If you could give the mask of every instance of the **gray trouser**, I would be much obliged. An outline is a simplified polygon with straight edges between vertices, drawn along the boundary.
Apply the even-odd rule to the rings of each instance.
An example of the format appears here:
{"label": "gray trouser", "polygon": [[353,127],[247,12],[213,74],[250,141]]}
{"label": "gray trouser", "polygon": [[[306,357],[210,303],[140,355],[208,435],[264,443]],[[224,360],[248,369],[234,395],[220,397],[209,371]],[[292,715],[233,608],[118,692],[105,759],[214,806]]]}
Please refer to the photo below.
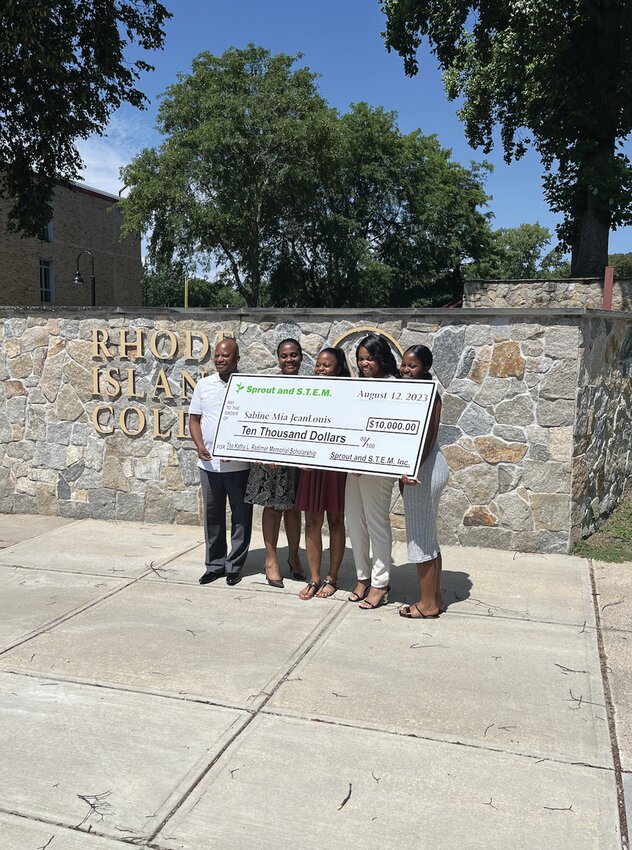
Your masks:
{"label": "gray trouser", "polygon": [[[244,498],[249,473],[249,469],[233,472],[211,472],[200,468],[200,475],[204,502],[205,536],[206,548],[205,557],[206,571],[216,573],[225,571],[229,574],[239,572],[245,563],[251,538],[252,518],[252,505],[245,503]],[[226,527],[226,497],[229,501],[231,512],[231,551],[227,554]]]}

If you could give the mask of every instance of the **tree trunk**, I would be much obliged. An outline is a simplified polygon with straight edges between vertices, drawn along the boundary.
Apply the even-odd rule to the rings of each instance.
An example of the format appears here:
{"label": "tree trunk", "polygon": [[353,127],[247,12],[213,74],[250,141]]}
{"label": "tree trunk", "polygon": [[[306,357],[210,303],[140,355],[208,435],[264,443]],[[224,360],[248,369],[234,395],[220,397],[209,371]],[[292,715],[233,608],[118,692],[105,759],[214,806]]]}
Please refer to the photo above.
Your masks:
{"label": "tree trunk", "polygon": [[571,263],[571,277],[603,277],[605,267],[608,263],[609,226],[598,219],[595,213],[592,196],[589,196],[586,208],[581,217],[578,230],[578,239],[573,247]]}

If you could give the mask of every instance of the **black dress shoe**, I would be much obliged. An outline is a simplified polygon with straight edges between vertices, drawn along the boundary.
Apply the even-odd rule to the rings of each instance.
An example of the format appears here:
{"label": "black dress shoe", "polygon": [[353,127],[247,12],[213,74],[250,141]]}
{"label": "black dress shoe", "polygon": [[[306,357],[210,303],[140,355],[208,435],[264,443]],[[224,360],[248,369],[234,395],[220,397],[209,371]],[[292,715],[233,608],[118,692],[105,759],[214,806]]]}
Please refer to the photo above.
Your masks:
{"label": "black dress shoe", "polygon": [[213,582],[217,580],[225,575],[225,569],[220,572],[206,572],[200,577],[199,582],[200,585],[204,585]]}
{"label": "black dress shoe", "polygon": [[227,585],[231,586],[235,585],[241,581],[241,572],[235,573],[228,573],[226,576],[226,581]]}

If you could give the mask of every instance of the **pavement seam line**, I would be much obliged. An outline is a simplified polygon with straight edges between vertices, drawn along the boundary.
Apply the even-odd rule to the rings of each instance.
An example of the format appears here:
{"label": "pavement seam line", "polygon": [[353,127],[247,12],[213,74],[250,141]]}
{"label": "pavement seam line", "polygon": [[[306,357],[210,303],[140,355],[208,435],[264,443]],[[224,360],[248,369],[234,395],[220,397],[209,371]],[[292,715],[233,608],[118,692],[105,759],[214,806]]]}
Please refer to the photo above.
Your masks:
{"label": "pavement seam line", "polygon": [[588,559],[588,563],[593,605],[597,627],[596,634],[605,705],[613,760],[620,830],[620,839],[623,850],[629,849],[629,835],[621,763],[617,738],[613,699],[607,669],[607,663],[598,598],[593,559]]}
{"label": "pavement seam line", "polygon": [[[139,582],[149,574],[165,566],[172,561],[196,547],[195,546],[167,557],[161,562],[159,567],[151,566],[138,576],[131,578],[100,596],[50,621],[38,629],[19,639],[14,643],[0,650],[0,657],[33,639],[51,630],[73,618],[98,605],[135,584]],[[88,576],[100,578],[109,578],[108,575],[99,574],[75,573],[66,571],[65,574]],[[35,571],[44,571],[37,568],[22,567],[19,565],[10,565],[15,569],[31,569]],[[63,572],[48,569],[48,572]],[[5,565],[0,565],[0,569]]]}
{"label": "pavement seam line", "polygon": [[471,742],[434,737],[413,732],[406,732],[353,723],[346,721],[315,717],[307,717],[273,709],[268,709],[260,713],[273,717],[282,717],[304,722],[336,726],[372,733],[388,735],[453,746],[457,746],[509,755],[530,760],[544,761],[565,766],[585,767],[592,769],[613,772],[613,767],[586,762],[568,761],[558,757],[544,756],[540,753],[531,753],[483,745]]}
{"label": "pavement seam line", "polygon": [[328,618],[321,628],[316,630],[312,641],[307,645],[302,653],[291,663],[286,671],[258,708],[253,710],[236,732],[226,742],[200,774],[184,792],[181,798],[150,834],[146,842],[148,846],[152,846],[152,844],[160,833],[194,791],[210,772],[217,762],[252,723],[287,678],[327,631],[331,629],[338,619],[344,616],[346,609],[341,606],[338,611]]}

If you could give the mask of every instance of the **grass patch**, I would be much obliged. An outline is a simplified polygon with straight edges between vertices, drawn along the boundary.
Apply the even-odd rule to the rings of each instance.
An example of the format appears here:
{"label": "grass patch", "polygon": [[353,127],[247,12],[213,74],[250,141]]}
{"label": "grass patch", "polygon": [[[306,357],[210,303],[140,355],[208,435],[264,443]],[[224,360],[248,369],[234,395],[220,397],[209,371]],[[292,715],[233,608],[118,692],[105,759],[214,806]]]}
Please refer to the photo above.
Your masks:
{"label": "grass patch", "polygon": [[623,501],[613,512],[600,529],[589,537],[576,543],[573,553],[583,557],[606,562],[617,562],[632,561],[632,495],[628,495]]}

